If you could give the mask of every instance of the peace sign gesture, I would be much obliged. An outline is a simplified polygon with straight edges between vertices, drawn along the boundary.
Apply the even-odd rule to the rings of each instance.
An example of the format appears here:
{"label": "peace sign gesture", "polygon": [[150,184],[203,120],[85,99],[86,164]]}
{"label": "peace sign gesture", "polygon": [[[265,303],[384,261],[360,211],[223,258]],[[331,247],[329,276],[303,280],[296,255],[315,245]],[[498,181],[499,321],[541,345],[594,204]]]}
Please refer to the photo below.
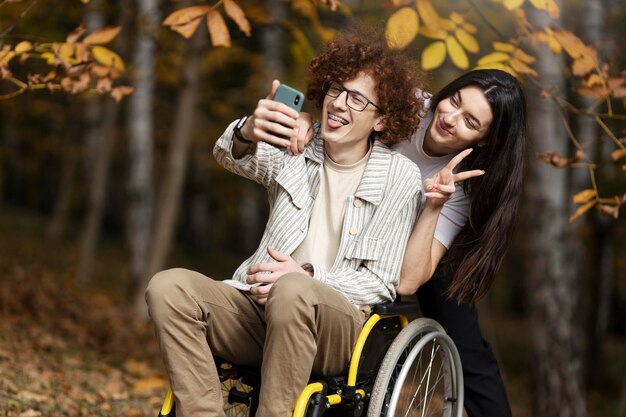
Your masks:
{"label": "peace sign gesture", "polygon": [[427,203],[434,207],[442,207],[444,203],[450,199],[454,192],[456,183],[460,182],[467,179],[483,175],[486,172],[482,170],[474,170],[457,173],[452,172],[460,162],[468,155],[472,152],[472,148],[468,148],[461,152],[453,158],[450,161],[445,167],[431,178],[426,179],[425,183]]}

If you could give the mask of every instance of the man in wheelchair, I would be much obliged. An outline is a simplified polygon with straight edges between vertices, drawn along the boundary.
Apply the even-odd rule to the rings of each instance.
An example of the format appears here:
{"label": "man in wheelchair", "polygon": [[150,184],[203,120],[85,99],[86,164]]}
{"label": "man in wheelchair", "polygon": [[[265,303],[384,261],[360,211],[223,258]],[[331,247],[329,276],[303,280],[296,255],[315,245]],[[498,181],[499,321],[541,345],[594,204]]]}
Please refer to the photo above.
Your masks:
{"label": "man in wheelchair", "polygon": [[258,248],[235,272],[231,280],[216,281],[197,272],[172,268],[154,275],[145,295],[175,399],[178,416],[223,416],[222,393],[213,355],[240,366],[260,367],[261,381],[257,417],[291,416],[297,397],[312,376],[336,375],[346,370],[357,337],[374,304],[394,300],[403,254],[421,202],[421,180],[417,166],[387,146],[409,138],[418,125],[423,101],[413,93],[422,87],[417,71],[398,53],[388,51],[381,39],[361,29],[336,39],[310,63],[307,97],[321,109],[322,119],[313,124],[313,142],[305,149],[297,142],[308,132],[298,131],[300,113],[272,99],[279,83],[275,81],[268,97],[259,101],[253,114],[232,123],[215,144],[214,156],[226,169],[262,184],[267,189],[270,206],[270,217]]}

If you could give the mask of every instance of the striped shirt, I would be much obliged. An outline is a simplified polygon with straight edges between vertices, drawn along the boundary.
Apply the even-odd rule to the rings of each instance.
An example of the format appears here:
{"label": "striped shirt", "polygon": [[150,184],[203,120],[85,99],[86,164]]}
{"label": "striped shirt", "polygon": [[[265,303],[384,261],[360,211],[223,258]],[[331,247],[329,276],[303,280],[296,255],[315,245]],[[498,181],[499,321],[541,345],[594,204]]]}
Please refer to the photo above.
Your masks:
{"label": "striped shirt", "polygon": [[[314,277],[342,293],[351,303],[361,307],[394,300],[405,248],[421,203],[422,184],[419,169],[407,158],[389,149],[385,144],[375,141],[363,176],[355,194],[347,199],[342,232],[336,259],[330,271],[314,265]],[[226,130],[218,140],[213,151],[217,161],[228,170],[257,182],[267,189],[270,208],[269,219],[258,249],[236,269],[232,279],[245,284],[248,267],[263,262],[274,262],[265,249],[269,246],[290,256],[304,239],[307,233],[314,201],[320,187],[320,169],[324,160],[324,147],[318,124],[315,124],[314,139],[301,155],[290,156],[263,142],[256,145],[253,153],[236,160],[232,155],[232,134],[236,120]]]}

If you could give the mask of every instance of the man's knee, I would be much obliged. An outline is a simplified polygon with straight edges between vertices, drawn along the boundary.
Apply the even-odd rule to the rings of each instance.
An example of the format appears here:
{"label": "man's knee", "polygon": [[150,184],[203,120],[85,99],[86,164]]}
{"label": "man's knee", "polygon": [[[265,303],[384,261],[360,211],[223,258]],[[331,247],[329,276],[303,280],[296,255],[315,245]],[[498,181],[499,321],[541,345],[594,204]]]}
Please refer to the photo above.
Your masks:
{"label": "man's knee", "polygon": [[286,318],[293,317],[293,313],[299,311],[303,311],[311,307],[315,302],[315,298],[316,294],[314,288],[315,283],[313,279],[303,274],[295,273],[288,273],[279,278],[272,287],[268,295],[268,299],[266,307],[266,314],[273,315],[278,315]]}
{"label": "man's knee", "polygon": [[146,289],[145,294],[146,302],[148,306],[150,315],[153,321],[158,321],[171,310],[177,308],[184,307],[184,304],[188,304],[185,287],[188,280],[187,274],[187,270],[180,268],[174,268],[158,272],[152,277]]}

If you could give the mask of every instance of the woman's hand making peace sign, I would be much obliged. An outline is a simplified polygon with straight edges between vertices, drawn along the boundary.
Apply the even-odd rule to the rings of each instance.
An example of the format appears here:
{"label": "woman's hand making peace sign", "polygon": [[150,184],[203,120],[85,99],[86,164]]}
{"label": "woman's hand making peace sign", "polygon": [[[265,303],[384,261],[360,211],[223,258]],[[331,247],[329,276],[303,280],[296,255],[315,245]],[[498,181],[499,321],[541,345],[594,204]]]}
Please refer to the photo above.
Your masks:
{"label": "woman's hand making peace sign", "polygon": [[463,181],[467,179],[483,175],[486,172],[482,170],[474,170],[457,173],[453,172],[457,165],[468,155],[472,152],[472,147],[464,150],[454,157],[450,161],[445,167],[431,178],[425,180],[425,195],[427,199],[426,203],[432,207],[437,208],[443,206],[445,202],[451,198],[455,190],[456,183]]}

